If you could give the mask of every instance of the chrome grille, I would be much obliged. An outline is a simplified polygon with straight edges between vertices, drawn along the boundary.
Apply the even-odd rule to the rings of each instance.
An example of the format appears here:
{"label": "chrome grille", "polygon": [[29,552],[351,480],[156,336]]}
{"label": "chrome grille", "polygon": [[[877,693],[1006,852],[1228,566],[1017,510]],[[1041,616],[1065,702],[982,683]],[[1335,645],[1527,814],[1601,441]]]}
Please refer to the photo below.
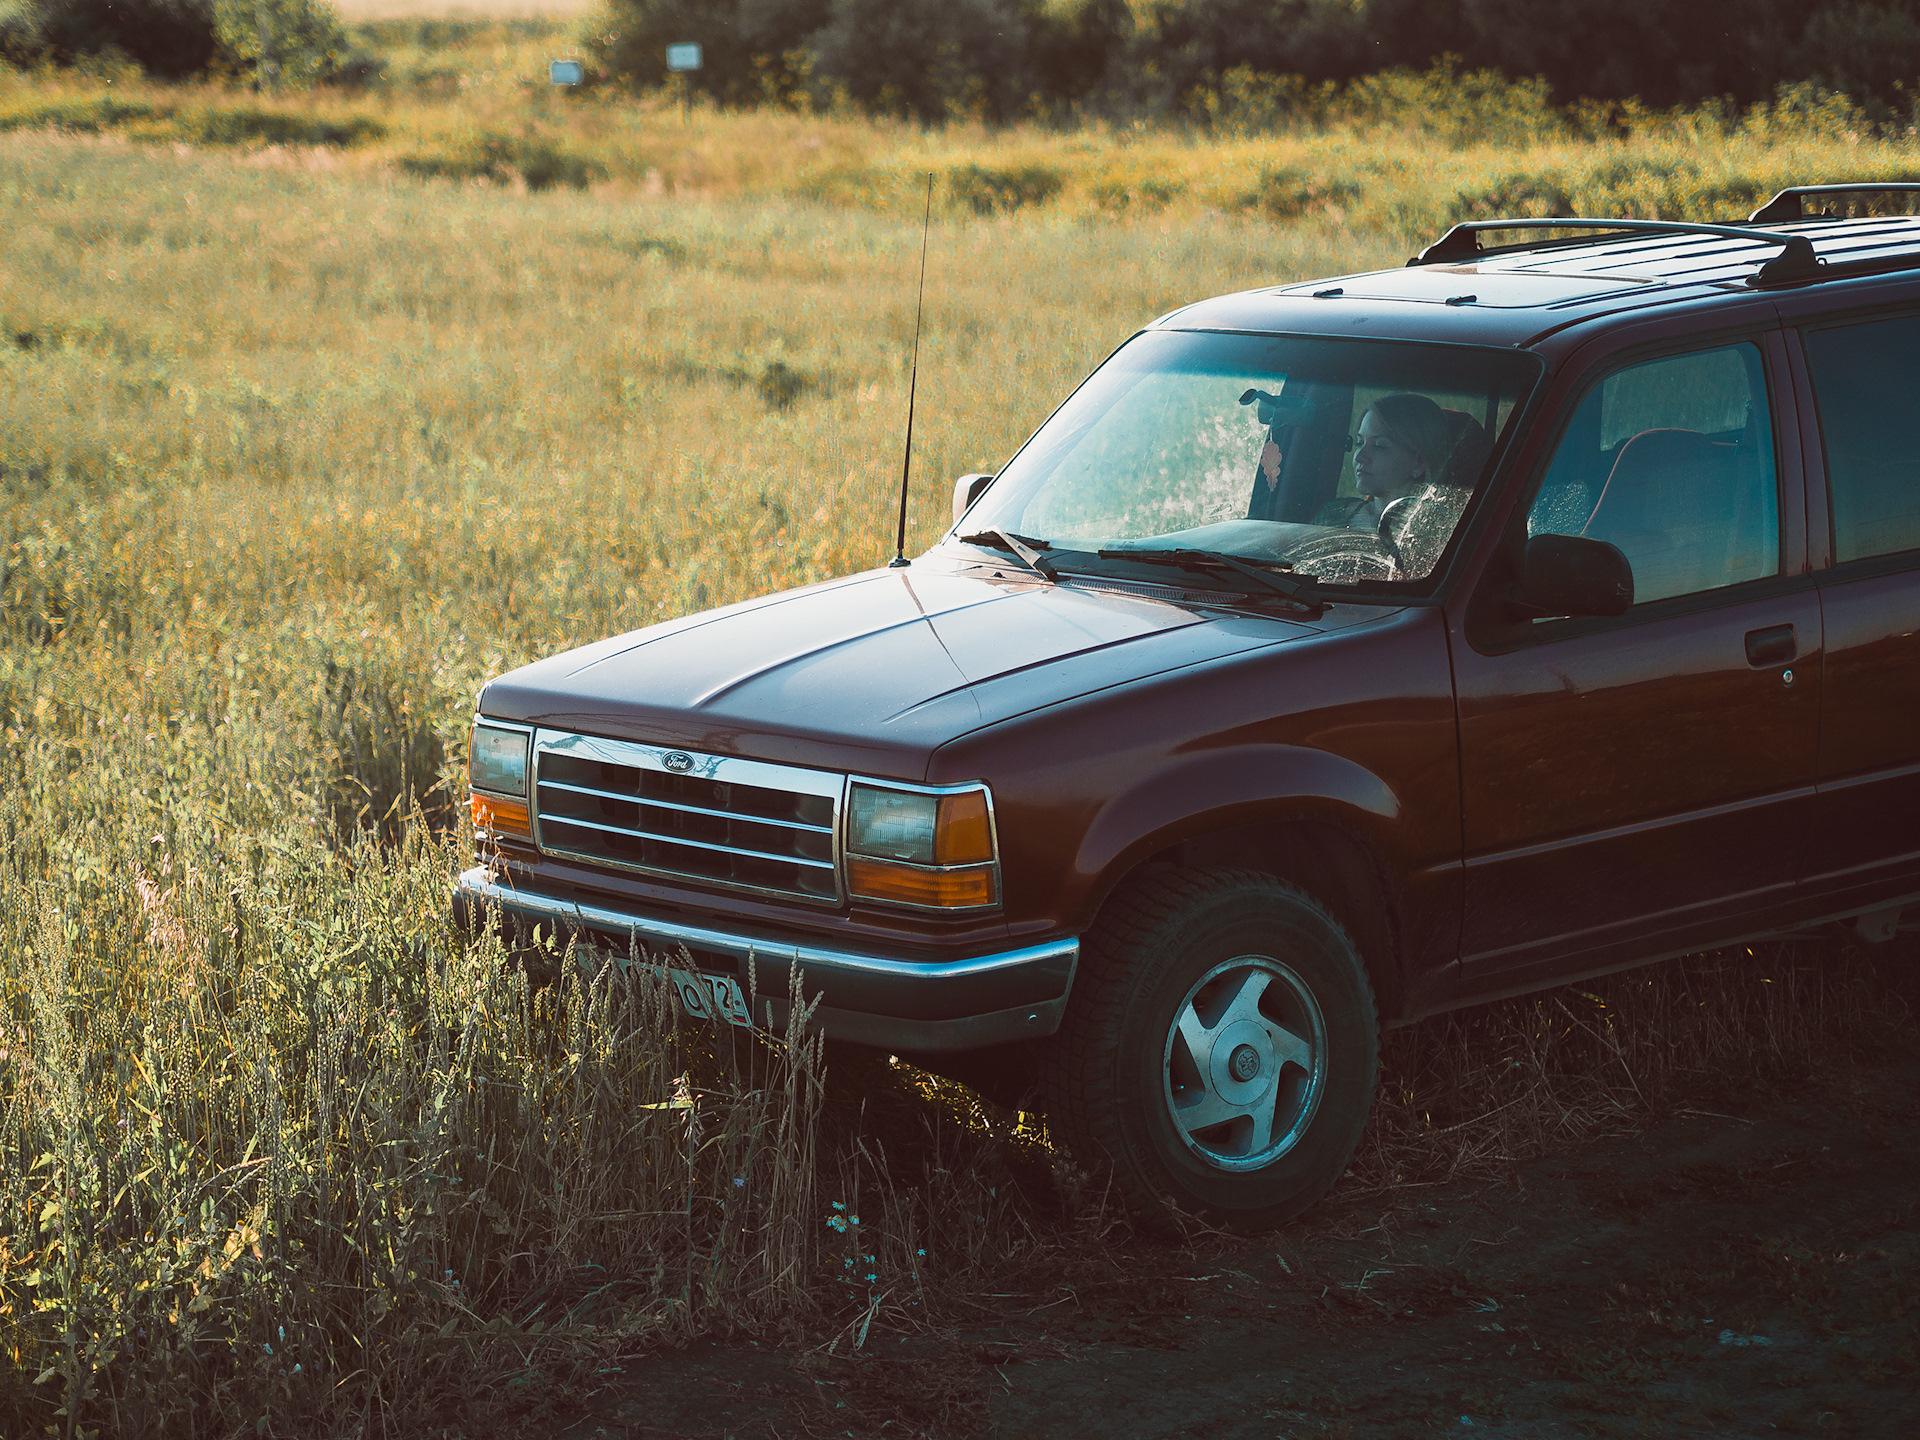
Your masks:
{"label": "chrome grille", "polygon": [[839,899],[836,837],[841,775],[586,736],[541,730],[535,739],[534,834],[543,851],[628,870],[831,903]]}

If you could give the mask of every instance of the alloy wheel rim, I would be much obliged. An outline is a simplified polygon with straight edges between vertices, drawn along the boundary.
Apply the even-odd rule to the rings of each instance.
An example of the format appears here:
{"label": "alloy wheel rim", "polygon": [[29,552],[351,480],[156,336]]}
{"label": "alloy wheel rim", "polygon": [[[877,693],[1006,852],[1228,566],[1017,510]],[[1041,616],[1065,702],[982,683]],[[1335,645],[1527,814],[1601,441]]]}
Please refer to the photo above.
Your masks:
{"label": "alloy wheel rim", "polygon": [[1286,964],[1269,956],[1242,955],[1214,966],[1191,987],[1176,1009],[1166,1037],[1163,1061],[1164,1098],[1172,1124],[1190,1153],[1212,1168],[1230,1171],[1256,1170],[1273,1162],[1296,1146],[1314,1117],[1325,1088],[1327,1061],[1326,1025],[1320,1005],[1302,979]]}

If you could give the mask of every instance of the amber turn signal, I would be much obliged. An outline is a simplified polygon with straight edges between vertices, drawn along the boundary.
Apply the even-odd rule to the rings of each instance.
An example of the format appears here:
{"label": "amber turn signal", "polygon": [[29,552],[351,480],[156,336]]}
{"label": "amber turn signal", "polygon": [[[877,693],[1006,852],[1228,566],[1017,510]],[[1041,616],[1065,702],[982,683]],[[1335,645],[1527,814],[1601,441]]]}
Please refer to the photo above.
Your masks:
{"label": "amber turn signal", "polygon": [[859,857],[850,857],[847,863],[849,889],[856,897],[943,908],[970,908],[995,903],[993,866],[985,865],[956,870],[933,870]]}
{"label": "amber turn signal", "polygon": [[976,789],[939,797],[934,850],[936,864],[953,865],[988,862],[994,858],[993,845],[985,791]]}
{"label": "amber turn signal", "polygon": [[470,799],[471,816],[475,829],[496,839],[511,838],[531,840],[532,835],[528,808],[526,802],[472,793]]}

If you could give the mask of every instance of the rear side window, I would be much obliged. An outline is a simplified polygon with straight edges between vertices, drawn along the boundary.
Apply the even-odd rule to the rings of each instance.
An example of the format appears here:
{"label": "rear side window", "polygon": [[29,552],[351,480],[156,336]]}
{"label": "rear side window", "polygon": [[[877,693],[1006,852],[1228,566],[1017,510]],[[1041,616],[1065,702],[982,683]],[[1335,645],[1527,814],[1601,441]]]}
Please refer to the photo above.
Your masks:
{"label": "rear side window", "polygon": [[1615,372],[1589,391],[1576,410],[1529,513],[1529,532],[1583,536],[1611,542],[1624,552],[1633,570],[1636,603],[1707,591],[1777,574],[1779,563],[1777,476],[1762,358],[1757,346],[1744,343],[1641,363]]}
{"label": "rear side window", "polygon": [[1835,561],[1839,562],[1920,549],[1920,443],[1916,442],[1913,415],[1920,402],[1920,317],[1907,317],[1809,332],[1804,336],[1825,448]]}

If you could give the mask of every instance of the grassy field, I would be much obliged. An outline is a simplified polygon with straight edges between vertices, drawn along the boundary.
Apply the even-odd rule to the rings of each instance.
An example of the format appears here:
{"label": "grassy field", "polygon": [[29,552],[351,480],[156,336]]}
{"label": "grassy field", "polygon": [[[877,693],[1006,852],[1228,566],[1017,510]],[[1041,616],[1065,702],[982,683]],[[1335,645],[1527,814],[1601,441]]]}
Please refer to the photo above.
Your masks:
{"label": "grassy field", "polygon": [[1551,106],[1541,86],[1448,69],[1365,77],[1340,90],[1243,79],[1190,96],[1190,124],[1169,129],[1145,121],[934,129],[864,117],[843,106],[724,113],[702,102],[685,118],[672,89],[635,98],[608,86],[558,90],[545,81],[549,59],[583,57],[594,20],[396,20],[355,26],[356,41],[385,64],[363,89],[262,96],[207,86],[153,87],[132,76],[0,76],[0,130],[37,129],[242,150],[259,163],[591,191],[607,203],[632,197],[810,200],[881,215],[917,215],[926,174],[936,173],[938,206],[954,219],[1039,211],[1056,220],[1242,218],[1255,223],[1315,221],[1397,248],[1428,239],[1458,219],[1513,214],[1631,214],[1645,217],[1744,214],[1783,185],[1836,174],[1887,179],[1920,177],[1912,127],[1873,127],[1847,99],[1805,87],[1742,113],[1722,104],[1655,114],[1630,104]]}
{"label": "grassy field", "polygon": [[[0,83],[0,514],[0,1429],[133,1434],[472,1430],[583,1388],[625,1350],[708,1331],[818,1335],[924,1323],[943,1296],[1106,1233],[1106,1212],[1009,1121],[953,1128],[966,1097],[922,1085],[911,1166],[822,1096],[820,1050],[802,1034],[733,1045],[675,1027],[645,980],[539,989],[444,927],[466,719],[479,683],[504,667],[614,631],[876,563],[888,553],[919,237],[915,187],[937,172],[910,544],[937,535],[952,474],[996,467],[1075,381],[1136,326],[1180,302],[1233,287],[1398,262],[1450,217],[1508,204],[1731,214],[1784,181],[1908,171],[1911,140],[1849,136],[1829,112],[1606,139],[1449,146],[1406,125],[1243,135],[905,129],[830,115],[678,113],[661,101],[563,100],[526,81],[559,32],[538,26],[382,30],[396,80],[382,93],[269,99],[217,90],[12,76]],[[1583,1001],[1528,1002],[1400,1040],[1358,1184],[1382,1188],[1636,1122],[1685,1071],[1844,1056],[1875,1002],[1862,983],[1773,956],[1628,979]],[[1042,1215],[1002,1181],[1009,1165],[1053,1179]]]}
{"label": "grassy field", "polygon": [[343,0],[334,7],[348,25],[419,19],[500,20],[574,16],[589,9],[591,0]]}

